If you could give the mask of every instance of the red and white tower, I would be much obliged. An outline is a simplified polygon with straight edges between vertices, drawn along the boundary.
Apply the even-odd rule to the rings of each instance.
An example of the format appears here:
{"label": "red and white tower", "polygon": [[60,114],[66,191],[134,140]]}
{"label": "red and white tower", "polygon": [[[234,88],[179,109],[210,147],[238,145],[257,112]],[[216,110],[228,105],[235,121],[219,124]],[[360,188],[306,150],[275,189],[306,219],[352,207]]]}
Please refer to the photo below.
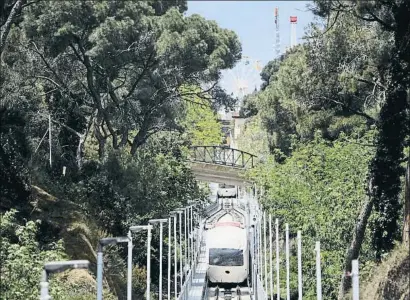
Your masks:
{"label": "red and white tower", "polygon": [[291,31],[291,35],[290,48],[294,48],[292,47],[296,46],[297,40],[296,36],[296,32],[297,16],[290,16]]}

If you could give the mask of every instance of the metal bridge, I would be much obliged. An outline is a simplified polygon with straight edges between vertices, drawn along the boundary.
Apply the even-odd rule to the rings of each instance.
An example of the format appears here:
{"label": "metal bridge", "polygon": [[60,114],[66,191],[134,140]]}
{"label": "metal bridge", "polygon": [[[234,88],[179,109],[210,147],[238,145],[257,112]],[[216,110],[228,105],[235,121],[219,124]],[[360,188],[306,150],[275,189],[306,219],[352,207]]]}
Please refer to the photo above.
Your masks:
{"label": "metal bridge", "polygon": [[245,178],[245,170],[252,168],[256,165],[256,156],[247,152],[232,148],[221,146],[192,146],[190,149],[189,160],[191,163],[191,169],[195,175],[197,180],[207,182],[222,183],[239,186],[253,186],[252,182]]}
{"label": "metal bridge", "polygon": [[236,149],[228,147],[220,146],[193,146],[189,149],[191,150],[190,156],[190,160],[194,162],[209,163],[209,164],[222,165],[240,169],[253,168],[255,164],[255,160],[256,156],[250,153]]}

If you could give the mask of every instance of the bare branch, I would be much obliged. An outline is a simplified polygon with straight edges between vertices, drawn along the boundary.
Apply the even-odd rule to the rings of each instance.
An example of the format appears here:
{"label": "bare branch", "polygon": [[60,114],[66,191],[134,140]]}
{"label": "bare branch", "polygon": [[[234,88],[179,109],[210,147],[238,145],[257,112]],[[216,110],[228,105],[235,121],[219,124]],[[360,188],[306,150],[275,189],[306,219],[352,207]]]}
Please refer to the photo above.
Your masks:
{"label": "bare branch", "polygon": [[63,88],[57,83],[52,79],[48,77],[39,75],[33,77],[36,77],[34,78],[44,79],[50,82],[60,89],[63,90]]}

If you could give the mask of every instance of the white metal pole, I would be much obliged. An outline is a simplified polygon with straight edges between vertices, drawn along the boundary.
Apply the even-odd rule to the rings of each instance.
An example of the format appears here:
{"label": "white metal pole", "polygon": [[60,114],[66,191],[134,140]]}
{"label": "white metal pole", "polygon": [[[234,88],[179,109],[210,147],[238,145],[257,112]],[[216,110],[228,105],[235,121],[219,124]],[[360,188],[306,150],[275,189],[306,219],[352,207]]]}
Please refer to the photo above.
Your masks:
{"label": "white metal pole", "polygon": [[263,223],[264,243],[264,274],[265,290],[269,289],[268,288],[268,278],[267,259],[267,242],[266,223],[266,213],[264,210],[263,217]]}
{"label": "white metal pole", "polygon": [[322,300],[322,294],[321,277],[321,266],[320,247],[320,243],[318,240],[316,243],[316,268],[317,286],[317,300]]}
{"label": "white metal pole", "polygon": [[277,300],[280,300],[280,274],[279,270],[280,266],[279,249],[279,221],[276,217],[275,223],[275,227],[276,233],[275,231],[276,237],[276,268],[277,290]]}
{"label": "white metal pole", "polygon": [[[194,259],[196,264],[198,260],[198,257],[200,249],[200,238],[199,234],[200,234],[199,230],[199,226],[198,229],[195,229],[196,234],[195,235],[195,254]],[[198,213],[195,212],[194,215],[194,226],[195,226],[201,223],[200,220]]]}
{"label": "white metal pole", "polygon": [[190,227],[191,243],[190,241],[191,249],[191,265],[193,269],[194,263],[194,252],[195,250],[193,244],[194,240],[193,231],[194,233],[193,224],[193,206],[191,206],[190,213]]}
{"label": "white metal pole", "polygon": [[290,267],[289,248],[289,226],[287,222],[285,225],[285,226],[286,252],[286,284],[287,300],[290,300]]}
{"label": "white metal pole", "polygon": [[51,168],[52,166],[52,127],[51,116],[49,113],[49,131],[48,129],[49,133],[49,162]]}
{"label": "white metal pole", "polygon": [[175,215],[174,215],[174,285],[175,299],[177,299],[177,275],[178,269],[177,271],[178,266],[177,259],[177,228],[176,224],[177,220],[177,216]]}
{"label": "white metal pole", "polygon": [[191,244],[190,227],[190,211],[191,207],[189,206],[187,209],[187,245],[188,253],[187,260],[187,264],[190,270],[191,266]]}
{"label": "white metal pole", "polygon": [[102,300],[103,298],[103,248],[100,244],[98,247],[97,256],[97,300]]}
{"label": "white metal pole", "polygon": [[260,215],[261,211],[259,211],[259,215],[258,230],[258,275],[261,281],[262,279],[262,266],[263,268],[262,256],[261,251],[262,253],[261,230],[261,221],[262,217]]}
{"label": "white metal pole", "polygon": [[197,250],[197,243],[198,235],[197,237],[198,231],[197,233],[196,229],[197,219],[196,214],[192,209],[192,217],[193,219],[192,224],[192,228],[194,235],[193,233],[192,240],[193,258],[193,263],[196,267],[197,260],[196,262]]}
{"label": "white metal pole", "polygon": [[253,262],[252,260],[253,268],[252,279],[253,283],[252,288],[253,286],[254,294],[256,294],[256,290],[257,274],[257,263],[258,265],[257,256],[257,233],[256,228],[257,230],[256,223],[253,228]]}
{"label": "white metal pole", "polygon": [[132,250],[133,248],[132,233],[130,229],[128,232],[128,263],[127,272],[128,270],[127,277],[127,300],[131,300],[132,298]]}
{"label": "white metal pole", "polygon": [[352,299],[355,300],[359,300],[359,264],[358,260],[353,260],[352,263],[352,283],[353,295]]}
{"label": "white metal pole", "polygon": [[42,272],[42,279],[40,283],[40,300],[48,300],[52,298],[49,295],[49,287],[47,271],[44,269]]}
{"label": "white metal pole", "polygon": [[160,254],[159,269],[159,300],[162,300],[162,283],[163,279],[162,274],[162,261],[163,243],[163,224],[164,223],[160,222]]}
{"label": "white metal pole", "polygon": [[273,215],[269,214],[269,246],[270,252],[269,250],[270,264],[270,291],[271,299],[273,300],[273,254],[272,235],[272,216]]}
{"label": "white metal pole", "polygon": [[152,226],[150,225],[148,225],[148,229],[147,246],[147,292],[146,299],[149,300],[150,300],[150,293],[151,275],[151,230]]}
{"label": "white metal pole", "polygon": [[181,290],[180,292],[182,293],[183,279],[183,258],[182,241],[182,212],[180,212],[179,215],[179,240],[180,258],[180,268],[181,278],[180,282]]}
{"label": "white metal pole", "polygon": [[302,289],[303,285],[302,278],[302,238],[300,229],[297,233],[298,252],[298,294],[298,299],[301,300],[302,300]]}
{"label": "white metal pole", "polygon": [[188,262],[187,261],[189,253],[188,254],[187,241],[187,215],[188,217],[187,210],[189,208],[185,208],[184,211],[184,260],[185,266],[186,266]]}
{"label": "white metal pole", "polygon": [[168,222],[168,260],[167,279],[167,299],[170,300],[171,300],[171,249],[172,237],[172,233],[171,229],[172,225],[171,223],[172,221],[172,217],[169,217]]}

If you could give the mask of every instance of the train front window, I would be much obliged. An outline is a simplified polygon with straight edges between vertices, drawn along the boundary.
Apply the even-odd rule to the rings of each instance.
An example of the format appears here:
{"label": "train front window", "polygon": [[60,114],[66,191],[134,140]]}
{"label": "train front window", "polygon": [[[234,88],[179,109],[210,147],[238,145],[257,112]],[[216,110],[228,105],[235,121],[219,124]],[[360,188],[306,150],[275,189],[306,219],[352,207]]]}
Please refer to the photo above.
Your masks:
{"label": "train front window", "polygon": [[231,189],[236,187],[235,186],[235,185],[220,184],[219,183],[219,188]]}
{"label": "train front window", "polygon": [[239,249],[227,248],[212,248],[210,249],[209,250],[209,263],[210,265],[219,266],[242,266],[244,263],[243,254],[243,250]]}

